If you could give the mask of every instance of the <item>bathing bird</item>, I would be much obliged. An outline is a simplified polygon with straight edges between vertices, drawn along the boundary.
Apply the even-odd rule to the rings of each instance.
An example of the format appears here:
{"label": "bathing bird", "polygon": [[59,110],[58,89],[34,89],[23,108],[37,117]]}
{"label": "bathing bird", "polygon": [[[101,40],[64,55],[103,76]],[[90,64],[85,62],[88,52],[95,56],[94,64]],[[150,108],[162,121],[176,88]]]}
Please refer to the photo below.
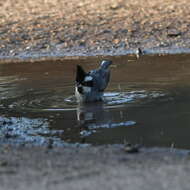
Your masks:
{"label": "bathing bird", "polygon": [[81,103],[90,102],[102,101],[103,99],[103,93],[108,84],[110,77],[110,71],[109,67],[112,63],[112,61],[108,60],[103,60],[101,63],[99,68],[94,70],[89,71],[88,73],[84,71],[84,70],[81,65],[77,65],[76,76],[75,94],[77,101],[77,102]]}

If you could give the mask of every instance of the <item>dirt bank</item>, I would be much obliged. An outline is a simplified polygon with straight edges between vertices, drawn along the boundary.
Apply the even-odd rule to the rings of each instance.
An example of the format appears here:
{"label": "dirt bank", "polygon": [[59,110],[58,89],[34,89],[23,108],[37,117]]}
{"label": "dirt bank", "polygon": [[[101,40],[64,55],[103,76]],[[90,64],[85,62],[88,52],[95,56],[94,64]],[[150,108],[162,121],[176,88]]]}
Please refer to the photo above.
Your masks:
{"label": "dirt bank", "polygon": [[0,148],[0,179],[1,189],[6,190],[18,189],[21,190],[27,189],[31,190],[38,189],[42,190],[45,189],[77,189],[81,190],[88,189],[125,189],[125,188],[134,190],[139,189],[147,190],[158,189],[172,189],[176,190],[189,189],[189,181],[190,161],[188,153],[183,151],[157,149],[141,150],[141,152],[136,154],[128,154],[124,152],[122,146],[107,146],[97,147],[75,148],[67,148],[69,147],[52,149],[32,147],[34,148],[18,148],[6,146]]}
{"label": "dirt bank", "polygon": [[190,1],[186,0],[147,0],[146,3],[141,0],[103,0],[85,0],[81,1],[75,0],[66,1],[54,0],[10,0],[5,2],[1,0],[0,3],[1,10],[0,17],[0,56],[7,56],[15,57],[19,55],[23,57],[54,56],[79,55],[125,54],[139,47],[148,50],[160,50],[167,51],[172,49],[182,51],[190,50]]}

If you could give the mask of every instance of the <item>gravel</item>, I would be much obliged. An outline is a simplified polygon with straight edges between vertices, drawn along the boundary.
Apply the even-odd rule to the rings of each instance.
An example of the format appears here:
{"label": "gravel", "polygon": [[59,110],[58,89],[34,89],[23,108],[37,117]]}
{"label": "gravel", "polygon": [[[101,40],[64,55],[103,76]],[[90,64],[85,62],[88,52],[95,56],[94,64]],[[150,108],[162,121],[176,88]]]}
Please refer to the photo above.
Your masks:
{"label": "gravel", "polygon": [[178,50],[180,52],[189,51],[190,45],[190,1],[186,0],[147,0],[146,3],[141,0],[85,0],[80,1],[76,0],[30,0],[26,1],[22,0],[11,0],[5,1],[0,0],[1,10],[0,15],[1,20],[0,25],[0,58],[11,57],[15,58],[19,56],[24,57],[56,56],[95,55],[111,55],[126,54],[134,51],[135,49],[140,48],[147,50],[148,53],[162,51],[169,52]]}

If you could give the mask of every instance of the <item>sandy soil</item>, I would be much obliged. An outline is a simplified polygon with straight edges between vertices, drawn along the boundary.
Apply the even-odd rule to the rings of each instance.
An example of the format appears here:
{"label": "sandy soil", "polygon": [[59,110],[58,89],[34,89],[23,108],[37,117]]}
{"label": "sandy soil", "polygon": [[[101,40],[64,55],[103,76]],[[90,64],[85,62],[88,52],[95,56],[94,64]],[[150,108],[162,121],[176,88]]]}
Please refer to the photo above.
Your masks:
{"label": "sandy soil", "polygon": [[190,0],[147,0],[146,3],[142,0],[87,0],[77,1],[79,0],[30,0],[26,1],[22,0],[8,0],[6,1],[0,0],[0,6],[1,10],[0,15],[0,56],[16,56],[20,55],[24,56],[45,55],[56,56],[75,55],[124,54],[139,47],[148,50],[168,50],[181,48],[182,51],[190,48]]}

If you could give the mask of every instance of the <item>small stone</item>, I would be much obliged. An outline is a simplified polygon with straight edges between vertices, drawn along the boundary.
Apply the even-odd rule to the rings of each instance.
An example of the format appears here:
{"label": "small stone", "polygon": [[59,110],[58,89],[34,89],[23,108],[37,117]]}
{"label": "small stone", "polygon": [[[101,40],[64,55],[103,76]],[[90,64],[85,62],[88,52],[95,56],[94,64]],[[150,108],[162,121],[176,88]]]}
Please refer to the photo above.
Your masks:
{"label": "small stone", "polygon": [[106,29],[104,30],[103,30],[98,34],[107,34],[112,33],[112,30]]}
{"label": "small stone", "polygon": [[114,39],[113,42],[115,44],[117,44],[121,41],[118,39]]}
{"label": "small stone", "polygon": [[168,47],[168,44],[165,42],[160,42],[162,43],[158,44],[158,46],[163,47]]}
{"label": "small stone", "polygon": [[0,161],[0,166],[5,167],[9,164],[8,163],[7,161]]}
{"label": "small stone", "polygon": [[47,142],[47,147],[48,149],[52,149],[53,147],[54,142],[53,139],[49,139],[48,144]]}
{"label": "small stone", "polygon": [[170,29],[172,30],[168,30],[167,36],[170,37],[176,37],[181,35],[181,32],[175,29]]}
{"label": "small stone", "polygon": [[117,30],[117,33],[122,33],[127,34],[128,32],[128,30],[126,29],[121,29]]}
{"label": "small stone", "polygon": [[14,50],[10,50],[10,54],[14,54]]}
{"label": "small stone", "polygon": [[110,9],[115,10],[122,8],[120,7],[122,6],[117,3],[115,3],[111,5],[110,8]]}
{"label": "small stone", "polygon": [[7,139],[8,139],[12,137],[9,133],[7,133],[3,136]]}
{"label": "small stone", "polygon": [[138,153],[139,151],[140,146],[138,145],[133,145],[129,143],[126,143],[124,146],[124,151],[128,153]]}
{"label": "small stone", "polygon": [[80,48],[81,47],[85,47],[85,43],[86,42],[82,41],[80,42],[79,43]]}

